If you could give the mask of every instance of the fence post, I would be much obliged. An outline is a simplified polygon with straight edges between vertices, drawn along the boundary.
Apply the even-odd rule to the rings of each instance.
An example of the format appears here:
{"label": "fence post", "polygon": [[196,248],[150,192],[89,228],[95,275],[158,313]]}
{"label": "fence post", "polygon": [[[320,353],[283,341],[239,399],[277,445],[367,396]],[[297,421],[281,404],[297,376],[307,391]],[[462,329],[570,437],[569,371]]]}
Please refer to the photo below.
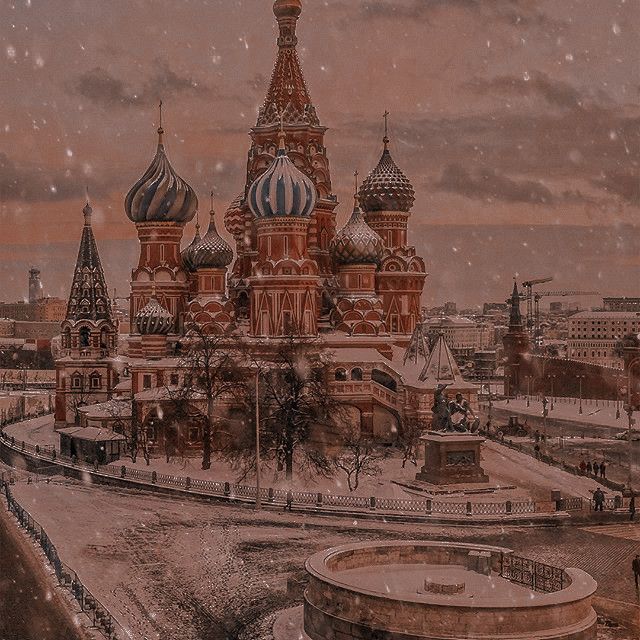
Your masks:
{"label": "fence post", "polygon": [[427,499],[426,502],[426,513],[427,515],[431,515],[432,513],[432,499]]}
{"label": "fence post", "polygon": [[467,501],[466,506],[466,514],[467,516],[471,516],[472,514],[472,505],[471,501]]}
{"label": "fence post", "polygon": [[36,454],[39,454],[40,452],[40,448],[38,444],[37,443],[35,448]]}
{"label": "fence post", "polygon": [[156,484],[157,482],[157,472],[153,470],[151,480],[152,484]]}
{"label": "fence post", "polygon": [[125,478],[126,476],[126,466],[124,465],[122,465],[120,469],[120,476],[121,478]]}
{"label": "fence post", "polygon": [[229,496],[231,495],[231,491],[230,484],[229,482],[224,482],[224,495],[228,497]]}
{"label": "fence post", "polygon": [[506,514],[511,514],[512,512],[512,502],[509,500],[507,500],[505,504],[505,508]]}
{"label": "fence post", "polygon": [[370,510],[375,510],[376,508],[376,498],[375,496],[371,496],[369,500],[370,505],[369,506]]}
{"label": "fence post", "polygon": [[322,508],[323,500],[323,494],[320,492],[318,492],[316,498],[316,507],[320,508],[321,506]]}
{"label": "fence post", "polygon": [[191,479],[188,475],[185,480],[185,488],[186,490],[190,490],[191,486]]}

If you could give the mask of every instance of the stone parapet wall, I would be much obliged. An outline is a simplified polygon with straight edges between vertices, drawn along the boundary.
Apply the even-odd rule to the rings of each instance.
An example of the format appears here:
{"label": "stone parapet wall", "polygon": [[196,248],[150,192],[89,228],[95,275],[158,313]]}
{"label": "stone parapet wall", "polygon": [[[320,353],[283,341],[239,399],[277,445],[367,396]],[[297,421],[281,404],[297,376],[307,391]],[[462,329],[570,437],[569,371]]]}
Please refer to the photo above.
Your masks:
{"label": "stone parapet wall", "polygon": [[562,590],[551,593],[518,593],[501,600],[498,596],[489,604],[462,598],[454,602],[432,594],[384,594],[362,588],[344,580],[339,572],[346,569],[376,565],[382,572],[385,564],[419,563],[465,565],[470,550],[488,551],[491,555],[491,565],[494,570],[499,567],[502,554],[512,553],[506,549],[468,545],[408,542],[348,545],[313,555],[305,566],[311,578],[304,597],[304,630],[312,640],[360,640],[379,637],[388,640],[439,640],[445,638],[488,638],[510,640],[538,637],[560,640],[596,640],[596,615],[591,605],[591,599],[596,587],[595,581],[584,572],[574,569],[565,570],[569,585]]}

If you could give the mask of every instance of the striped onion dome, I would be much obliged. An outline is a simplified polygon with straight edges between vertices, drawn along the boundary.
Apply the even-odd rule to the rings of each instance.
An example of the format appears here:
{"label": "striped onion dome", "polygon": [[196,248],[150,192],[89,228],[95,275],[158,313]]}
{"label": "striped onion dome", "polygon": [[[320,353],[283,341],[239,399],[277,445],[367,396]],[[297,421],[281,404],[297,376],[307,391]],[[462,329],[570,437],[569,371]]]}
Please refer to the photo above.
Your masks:
{"label": "striped onion dome", "polygon": [[244,192],[242,192],[234,199],[227,209],[224,215],[224,225],[226,230],[237,240],[241,239],[244,233],[244,223],[245,225],[244,213],[242,206],[244,199]]}
{"label": "striped onion dome", "polygon": [[399,168],[394,161],[388,149],[388,140],[385,136],[385,145],[383,153],[377,165],[363,182],[358,193],[361,206],[365,212],[380,211],[396,211],[409,212],[415,200],[415,191],[407,177]]}
{"label": "striped onion dome", "polygon": [[366,222],[363,214],[355,197],[353,212],[348,222],[336,235],[331,241],[330,250],[335,261],[339,264],[378,264],[382,257],[384,246],[382,239]]}
{"label": "striped onion dome", "polygon": [[313,181],[295,166],[287,154],[284,143],[284,132],[281,130],[279,148],[276,156],[270,167],[259,177],[253,182],[248,191],[248,201],[250,209],[257,218],[291,216],[309,218],[315,206],[317,198],[317,192]]}
{"label": "striped onion dome", "polygon": [[207,232],[200,241],[194,246],[191,259],[193,266],[193,270],[204,268],[223,268],[228,266],[233,260],[233,252],[230,246],[218,233],[215,222],[215,213],[212,205],[210,213],[210,220]]}
{"label": "striped onion dome", "polygon": [[192,187],[177,174],[171,165],[164,149],[163,138],[164,131],[161,126],[158,130],[158,142],[157,151],[153,160],[144,174],[129,191],[125,199],[125,210],[129,219],[135,223],[150,222],[163,222],[186,223],[193,219],[198,205],[198,199]]}
{"label": "striped onion dome", "polygon": [[134,321],[137,332],[144,335],[165,335],[171,332],[174,321],[173,315],[159,303],[153,293],[149,301],[136,315]]}
{"label": "striped onion dome", "polygon": [[181,253],[181,257],[183,265],[188,271],[194,271],[193,258],[193,251],[197,244],[201,241],[200,228],[199,224],[196,217],[196,223],[195,234],[191,242],[188,246],[183,249]]}

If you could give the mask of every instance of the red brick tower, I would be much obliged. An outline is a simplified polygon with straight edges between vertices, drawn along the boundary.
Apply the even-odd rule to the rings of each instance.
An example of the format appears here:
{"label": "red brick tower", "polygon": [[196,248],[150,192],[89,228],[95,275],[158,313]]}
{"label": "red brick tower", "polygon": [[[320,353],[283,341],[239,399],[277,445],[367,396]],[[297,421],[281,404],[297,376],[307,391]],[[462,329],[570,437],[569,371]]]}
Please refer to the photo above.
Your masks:
{"label": "red brick tower", "polygon": [[308,228],[317,197],[315,186],[308,176],[296,168],[286,151],[285,134],[281,129],[278,152],[270,167],[251,184],[247,198],[251,210],[256,219],[256,257],[251,276],[248,280],[250,295],[250,334],[256,336],[276,337],[290,334],[305,335],[317,335],[319,289],[320,283],[318,264],[309,256],[308,241]]}
{"label": "red brick tower", "polygon": [[[329,245],[335,233],[335,216],[336,198],[332,193],[329,164],[324,143],[325,128],[320,123],[305,83],[297,53],[296,25],[302,9],[301,0],[275,0],[273,7],[279,29],[277,58],[265,100],[259,112],[256,124],[250,131],[251,145],[248,156],[245,192],[230,206],[225,215],[225,227],[235,237],[237,256],[230,284],[232,297],[238,307],[245,307],[248,282],[252,269],[252,261],[257,258],[257,243],[258,229],[246,199],[249,186],[270,166],[278,148],[278,131],[281,118],[286,134],[287,154],[294,165],[312,179],[318,195],[307,229],[308,255],[318,266],[323,286],[330,287],[333,279]],[[239,308],[239,316],[244,311]]]}
{"label": "red brick tower", "polygon": [[188,275],[182,264],[180,246],[185,224],[194,218],[198,204],[197,196],[194,191],[174,170],[166,154],[163,138],[164,131],[160,122],[156,155],[145,173],[131,189],[125,198],[125,209],[128,217],[135,223],[140,243],[140,254],[138,266],[132,271],[130,307],[130,318],[134,318],[150,299],[154,283],[157,300],[173,317],[174,321],[171,333],[178,333],[181,324],[189,291]]}
{"label": "red brick tower", "polygon": [[515,280],[510,301],[511,306],[509,328],[508,332],[503,338],[506,359],[505,368],[505,394],[510,396],[522,391],[524,377],[527,372],[526,355],[530,353],[529,335],[525,329],[520,310],[520,297]]}
{"label": "red brick tower", "polygon": [[368,225],[381,236],[385,246],[376,280],[376,289],[383,302],[387,329],[393,335],[402,337],[403,341],[408,342],[421,316],[421,297],[426,277],[424,261],[408,243],[407,228],[411,208],[414,201],[414,190],[409,180],[394,162],[388,147],[387,112],[385,112],[385,132],[383,140],[384,149],[378,164],[363,182],[359,191],[359,199]]}

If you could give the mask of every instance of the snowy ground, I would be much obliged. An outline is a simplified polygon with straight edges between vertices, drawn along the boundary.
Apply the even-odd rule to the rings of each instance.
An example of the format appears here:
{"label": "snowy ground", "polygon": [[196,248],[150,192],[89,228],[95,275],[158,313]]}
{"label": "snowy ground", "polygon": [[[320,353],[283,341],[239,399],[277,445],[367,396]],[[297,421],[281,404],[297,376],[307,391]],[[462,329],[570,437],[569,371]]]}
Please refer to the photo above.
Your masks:
{"label": "snowy ground", "polygon": [[599,594],[624,602],[637,602],[629,568],[640,538],[640,525],[619,525],[582,528],[452,527],[416,524],[407,525],[358,521],[269,512],[255,513],[251,508],[176,500],[140,492],[93,485],[60,478],[50,483],[27,484],[23,479],[13,486],[16,497],[47,530],[65,562],[72,567],[136,639],[202,640],[268,640],[274,612],[301,602],[299,591],[287,592],[287,580],[296,585],[303,576],[304,559],[318,550],[346,542],[395,538],[439,539],[484,542],[515,548],[520,554],[564,566],[577,566],[591,572],[600,585]]}
{"label": "snowy ground", "polygon": [[[509,500],[549,500],[551,490],[560,489],[565,496],[578,496],[588,498],[598,485],[591,479],[572,475],[539,462],[529,456],[486,440],[482,448],[481,463],[490,478],[491,486],[516,488],[503,488],[495,492],[472,495],[462,495],[438,496],[438,500],[489,502]],[[403,470],[400,453],[396,451],[387,459],[381,462],[383,473],[377,477],[361,476],[360,486],[352,495],[398,498],[418,498],[423,496],[406,490],[405,485],[413,481],[423,462],[419,455],[417,467],[408,462]],[[227,463],[214,459],[210,470],[201,470],[200,459],[196,457],[172,458],[168,463],[164,457],[152,458],[150,466],[139,456],[135,464],[128,457],[116,462],[116,466],[124,465],[128,467],[185,477],[234,482],[238,479],[237,474]],[[338,472],[329,478],[308,477],[298,474],[290,484],[282,475],[265,466],[262,475],[262,486],[337,494],[349,494],[345,474]],[[53,428],[53,419],[49,416],[9,426],[5,431],[18,439],[42,445],[53,445],[58,437]],[[255,475],[249,475],[242,483],[255,485]]]}

